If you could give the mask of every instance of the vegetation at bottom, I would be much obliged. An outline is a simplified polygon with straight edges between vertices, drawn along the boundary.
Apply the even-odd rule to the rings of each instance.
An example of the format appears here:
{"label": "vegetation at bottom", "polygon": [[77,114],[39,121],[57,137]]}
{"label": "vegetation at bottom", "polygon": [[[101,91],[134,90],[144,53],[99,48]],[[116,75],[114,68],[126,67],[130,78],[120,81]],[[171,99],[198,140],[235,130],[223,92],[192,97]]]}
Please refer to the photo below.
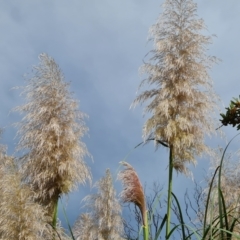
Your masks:
{"label": "vegetation at bottom", "polygon": [[[142,239],[147,240],[170,239],[195,239],[200,240],[221,239],[240,239],[240,192],[239,184],[240,169],[238,161],[234,161],[234,155],[229,152],[229,148],[238,134],[225,146],[216,150],[205,144],[205,137],[218,132],[222,126],[231,125],[240,129],[240,99],[234,97],[225,113],[220,114],[221,118],[219,122],[214,121],[214,116],[217,112],[219,99],[214,91],[208,71],[219,60],[215,57],[207,55],[207,48],[211,41],[211,36],[205,36],[203,33],[206,28],[204,21],[197,16],[197,5],[191,0],[165,0],[162,6],[162,12],[157,21],[150,29],[150,39],[153,43],[153,48],[147,56],[148,58],[140,69],[146,78],[140,83],[140,89],[144,89],[134,100],[131,107],[145,103],[145,111],[149,116],[143,127],[143,142],[139,145],[153,142],[159,151],[164,147],[168,152],[168,176],[167,195],[163,192],[160,183],[154,183],[152,195],[147,196],[138,175],[133,166],[125,161],[120,162],[122,169],[118,174],[118,180],[122,182],[123,189],[118,198],[113,185],[113,178],[109,169],[106,169],[106,174],[93,185],[97,193],[86,196],[83,200],[85,209],[73,226],[69,223],[67,210],[63,209],[68,229],[63,229],[58,219],[58,210],[61,198],[77,188],[81,184],[91,183],[92,177],[91,172],[84,159],[91,156],[82,140],[88,129],[84,122],[87,115],[79,111],[77,101],[73,99],[63,74],[54,59],[44,53],[39,56],[39,65],[35,66],[26,86],[22,87],[22,94],[25,98],[25,104],[14,109],[23,115],[22,121],[16,124],[18,137],[17,156],[8,156],[6,152],[7,146],[0,146],[0,240],[38,240],[42,239],[57,240],[101,240]],[[207,155],[211,163],[211,168],[205,177],[205,188],[197,184],[191,193],[186,191],[184,195],[185,203],[181,203],[173,191],[173,172],[186,175],[191,174],[188,165],[197,163],[196,158]],[[131,220],[122,215],[123,204],[132,216]]]}

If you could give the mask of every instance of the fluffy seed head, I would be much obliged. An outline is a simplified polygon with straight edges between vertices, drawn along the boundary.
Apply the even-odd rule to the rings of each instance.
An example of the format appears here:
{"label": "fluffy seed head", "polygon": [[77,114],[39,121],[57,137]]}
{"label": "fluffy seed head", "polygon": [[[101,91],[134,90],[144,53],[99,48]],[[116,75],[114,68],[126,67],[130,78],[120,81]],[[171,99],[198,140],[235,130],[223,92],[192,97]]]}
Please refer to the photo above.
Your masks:
{"label": "fluffy seed head", "polygon": [[31,189],[25,184],[21,182],[21,174],[19,173],[17,165],[12,157],[6,156],[2,151],[3,149],[1,145],[0,162],[0,193],[1,191],[0,199],[0,240],[11,240],[15,239],[22,240],[37,240],[52,239],[52,231],[51,227],[46,223],[50,221],[46,215],[46,209],[34,201],[33,197],[33,193]]}
{"label": "fluffy seed head", "polygon": [[119,172],[118,177],[119,180],[122,181],[123,186],[124,190],[120,193],[120,197],[125,204],[126,202],[133,203],[140,209],[143,219],[143,223],[145,226],[145,215],[146,211],[145,198],[143,188],[140,182],[140,180],[136,172],[132,166],[126,162],[120,162],[125,168],[121,171]]}
{"label": "fluffy seed head", "polygon": [[93,220],[90,214],[86,213],[84,213],[80,215],[74,225],[73,229],[73,233],[76,240],[91,240],[95,239],[94,236],[97,236],[97,230],[92,224]]}
{"label": "fluffy seed head", "polygon": [[86,115],[79,111],[77,102],[71,98],[71,94],[68,88],[68,84],[64,82],[64,77],[55,61],[46,54],[39,55],[40,64],[33,69],[34,74],[28,81],[28,83],[23,92],[26,98],[26,104],[17,108],[18,111],[25,114],[19,126],[19,132],[20,140],[17,149],[25,151],[25,155],[20,159],[24,178],[32,187],[35,193],[36,200],[52,209],[52,206],[61,194],[66,194],[74,188],[79,183],[85,183],[87,179],[91,180],[91,174],[83,159],[88,153],[86,146],[81,140],[87,129],[83,120]]}
{"label": "fluffy seed head", "polygon": [[144,139],[153,138],[167,144],[173,148],[174,166],[176,170],[186,172],[185,165],[186,162],[195,163],[195,156],[209,151],[208,147],[204,144],[204,136],[214,131],[214,126],[212,118],[212,112],[214,112],[216,97],[212,87],[212,83],[208,71],[216,61],[215,57],[206,55],[207,45],[211,42],[211,38],[201,34],[205,27],[202,19],[197,19],[196,14],[197,6],[190,0],[166,0],[163,6],[163,12],[155,25],[149,30],[154,44],[154,48],[150,53],[152,56],[149,61],[142,66],[141,71],[149,76],[141,82],[140,87],[147,83],[152,86],[152,90],[146,90],[137,96],[132,105],[135,106],[140,103],[147,103],[145,113],[151,114],[150,118],[145,122],[143,129],[143,135]]}
{"label": "fluffy seed head", "polygon": [[121,216],[121,207],[116,198],[116,193],[114,189],[112,181],[112,177],[109,169],[107,169],[105,176],[98,181],[94,186],[99,191],[95,194],[91,194],[84,198],[85,206],[89,213],[87,214],[82,214],[75,224],[74,228],[76,239],[86,239],[91,240],[98,239],[109,240],[122,239],[123,228],[123,224]]}

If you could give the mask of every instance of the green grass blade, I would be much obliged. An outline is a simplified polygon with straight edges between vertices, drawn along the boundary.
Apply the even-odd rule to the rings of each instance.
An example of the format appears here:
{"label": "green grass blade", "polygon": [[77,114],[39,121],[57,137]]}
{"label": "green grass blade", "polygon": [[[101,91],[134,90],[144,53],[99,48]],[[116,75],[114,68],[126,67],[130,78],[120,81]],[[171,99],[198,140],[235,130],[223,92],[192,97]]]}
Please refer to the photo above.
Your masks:
{"label": "green grass blade", "polygon": [[220,217],[221,216],[217,216],[211,223],[209,227],[208,225],[207,229],[206,227],[204,231],[203,237],[202,239],[204,240],[207,235],[209,231],[210,229],[211,231],[211,236],[214,236],[216,232],[217,232],[219,231],[217,227],[219,225],[220,219],[219,221]]}
{"label": "green grass blade", "polygon": [[[206,227],[208,211],[209,207],[210,198],[212,190],[213,183],[216,176],[218,170],[219,170],[218,187],[219,189],[221,186],[221,168],[226,151],[228,148],[230,144],[233,140],[233,139],[237,137],[240,133],[236,135],[229,141],[229,142],[225,148],[221,158],[220,166],[217,167],[215,171],[210,184],[207,198],[206,203],[205,213],[204,215],[203,232],[203,238],[204,240],[207,235],[207,234],[211,228],[212,224],[212,222],[210,226]],[[222,218],[223,214],[222,213],[221,202],[219,202],[219,206],[219,213],[221,217],[220,218],[220,225],[224,226],[223,225]],[[218,195],[219,201],[221,200],[220,193],[218,193]]]}
{"label": "green grass blade", "polygon": [[191,240],[191,236],[193,235],[196,237],[193,239],[201,240],[202,240],[202,239],[199,233],[197,233],[203,230],[199,229],[196,230],[190,226],[185,224],[185,228],[186,227],[193,232],[187,236],[186,237],[184,240],[186,240],[190,239]]}
{"label": "green grass blade", "polygon": [[162,230],[167,219],[167,215],[166,213],[159,228],[154,239],[155,240],[157,240]]}
{"label": "green grass blade", "polygon": [[166,239],[170,239],[170,237],[173,233],[181,224],[180,224],[178,225],[177,225],[173,228],[171,230],[167,236],[166,235]]}
{"label": "green grass blade", "polygon": [[[220,223],[220,228],[222,229],[224,228],[223,217],[224,219],[223,212],[223,204],[221,194],[221,180],[222,166],[225,154],[230,144],[239,134],[236,135],[231,139],[227,145],[224,150],[221,158],[219,171],[218,186],[218,193],[219,207]],[[221,231],[221,237],[223,240],[224,236],[224,232],[222,231]]]}
{"label": "green grass blade", "polygon": [[162,193],[158,195],[157,194],[156,198],[155,198],[153,203],[152,210],[153,211],[149,212],[149,223],[151,226],[153,217],[155,211],[157,211],[157,205],[160,201],[162,194]]}
{"label": "green grass blade", "polygon": [[166,238],[167,240],[169,239],[168,236],[170,232],[171,222],[171,213],[172,209],[171,206],[172,202],[171,198],[172,196],[173,178],[173,146],[170,147],[169,156],[169,164],[168,169],[169,167],[168,183],[167,206],[167,214],[166,231]]}
{"label": "green grass blade", "polygon": [[68,226],[69,231],[73,240],[75,240],[72,230],[72,229],[69,222],[66,212],[65,208],[64,208],[63,204],[61,204],[62,206],[63,211],[65,220]]}
{"label": "green grass blade", "polygon": [[235,218],[232,223],[230,228],[230,232],[233,232],[235,225],[237,222],[239,223],[237,218]]}
{"label": "green grass blade", "polygon": [[[61,240],[61,236],[60,235],[56,229],[56,227],[55,229],[51,223],[48,223],[56,234],[57,234],[58,238]],[[53,240],[55,239],[55,236],[53,236]]]}
{"label": "green grass blade", "polygon": [[219,183],[218,187],[221,188],[221,173],[222,169],[221,169],[224,157],[227,150],[231,142],[239,135],[240,135],[240,133],[236,135],[228,142],[228,143],[223,152],[220,164],[219,177],[218,185]]}
{"label": "green grass blade", "polygon": [[205,212],[204,217],[203,232],[203,236],[205,236],[205,232],[207,219],[208,210],[210,198],[211,193],[214,180],[215,176],[216,176],[217,172],[219,169],[219,167],[217,167],[217,169],[215,171],[210,184],[207,198]]}
{"label": "green grass blade", "polygon": [[180,222],[181,220],[180,224],[181,222],[182,235],[183,239],[186,239],[185,230],[185,222],[184,224],[181,208],[179,202],[175,194],[173,192],[172,194],[177,204],[180,216]]}
{"label": "green grass blade", "polygon": [[[224,197],[222,193],[221,189],[219,189],[220,196],[221,198],[222,206],[224,214],[223,216],[225,221],[225,227],[227,231],[231,230],[229,229],[228,216],[226,209],[226,207]],[[230,238],[228,238],[228,233],[227,235],[227,239],[229,239],[232,237],[230,235]]]}

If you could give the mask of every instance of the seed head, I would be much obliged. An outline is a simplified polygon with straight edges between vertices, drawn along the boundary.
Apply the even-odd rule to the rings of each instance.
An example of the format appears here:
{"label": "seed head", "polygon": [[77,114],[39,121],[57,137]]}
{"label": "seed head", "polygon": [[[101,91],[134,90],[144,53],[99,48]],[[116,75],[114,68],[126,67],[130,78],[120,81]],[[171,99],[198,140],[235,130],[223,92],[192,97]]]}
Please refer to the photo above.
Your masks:
{"label": "seed head", "polygon": [[18,125],[19,129],[18,133],[20,138],[18,149],[25,152],[24,156],[20,158],[23,176],[26,182],[30,184],[35,193],[35,199],[45,206],[49,206],[50,215],[54,205],[60,195],[69,193],[79,183],[84,183],[92,178],[90,172],[84,161],[84,157],[89,154],[85,145],[81,139],[88,130],[83,121],[85,115],[79,111],[77,102],[73,100],[69,91],[68,85],[64,80],[63,74],[54,60],[46,54],[40,54],[40,64],[34,68],[34,75],[29,79],[23,93],[26,97],[26,104],[17,108],[18,111],[25,114],[22,120]]}
{"label": "seed head", "polygon": [[211,43],[211,38],[202,34],[205,27],[203,20],[196,17],[197,5],[191,0],[166,0],[163,6],[163,12],[155,25],[150,29],[151,39],[154,43],[154,49],[150,52],[152,56],[141,68],[141,72],[149,75],[141,82],[140,87],[144,86],[146,83],[152,86],[152,89],[144,91],[136,97],[132,105],[135,106],[140,103],[148,103],[144,112],[152,114],[143,127],[143,137],[145,141],[151,138],[161,141],[173,149],[173,165],[177,171],[187,172],[185,168],[185,163],[196,163],[194,157],[210,151],[204,143],[205,134],[209,134],[215,130],[212,118],[212,114],[215,110],[217,97],[212,88],[212,82],[208,72],[212,65],[216,62],[216,58],[206,55],[207,45]]}
{"label": "seed head", "polygon": [[132,166],[126,162],[119,162],[125,167],[118,175],[118,179],[122,181],[123,186],[124,190],[120,193],[120,197],[125,204],[126,202],[133,203],[140,209],[142,215],[143,221],[143,225],[145,225],[146,206],[145,202],[145,198],[143,188],[141,184],[138,176],[136,172]]}

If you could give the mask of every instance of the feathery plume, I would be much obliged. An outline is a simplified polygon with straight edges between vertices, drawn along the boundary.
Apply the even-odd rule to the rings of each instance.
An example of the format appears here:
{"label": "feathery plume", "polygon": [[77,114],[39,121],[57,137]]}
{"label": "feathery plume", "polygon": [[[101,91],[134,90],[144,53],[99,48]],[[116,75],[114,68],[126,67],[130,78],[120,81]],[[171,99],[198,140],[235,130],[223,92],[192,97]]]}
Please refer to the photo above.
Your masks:
{"label": "feathery plume", "polygon": [[26,104],[15,109],[25,115],[19,125],[19,130],[20,140],[18,146],[18,150],[24,150],[27,152],[20,160],[24,179],[30,184],[35,193],[35,199],[49,209],[49,214],[52,215],[57,201],[60,195],[69,193],[79,183],[85,183],[87,179],[91,180],[91,174],[83,159],[88,153],[86,146],[81,140],[83,136],[88,130],[85,125],[83,120],[86,115],[79,111],[77,102],[71,98],[71,94],[68,88],[68,84],[64,82],[64,77],[55,61],[46,54],[39,55],[40,64],[34,68],[34,76],[28,80],[28,84],[24,89],[23,93],[26,97]]}
{"label": "feathery plume", "polygon": [[21,182],[21,175],[18,170],[17,165],[12,157],[7,156],[3,151],[5,151],[1,145],[0,156],[0,193],[1,191],[0,200],[0,240],[11,240],[15,239],[22,240],[39,240],[52,239],[51,228],[47,223],[49,220],[46,216],[46,210],[39,204],[34,202],[33,197],[33,193],[29,187],[25,184]]}
{"label": "feathery plume", "polygon": [[119,163],[122,164],[125,168],[121,171],[119,172],[118,177],[119,180],[122,181],[123,187],[124,188],[120,195],[121,198],[124,203],[128,202],[130,203],[134,203],[139,209],[141,213],[142,217],[143,225],[146,226],[147,224],[147,215],[145,199],[143,188],[141,184],[138,176],[136,172],[132,166],[128,163],[123,161]]}
{"label": "feathery plume", "polygon": [[96,226],[93,225],[93,221],[94,221],[92,217],[89,213],[82,213],[78,218],[73,227],[73,233],[76,240],[94,240],[98,234]]}
{"label": "feathery plume", "polygon": [[145,73],[149,76],[142,81],[139,87],[140,88],[146,83],[154,87],[150,90],[146,90],[137,96],[132,105],[133,107],[140,103],[148,103],[144,111],[152,115],[145,123],[143,129],[143,136],[145,140],[152,138],[169,146],[173,151],[173,166],[177,171],[187,173],[185,163],[196,163],[195,156],[200,155],[205,152],[209,152],[209,148],[204,143],[204,135],[209,134],[215,130],[212,118],[212,114],[217,99],[212,87],[212,82],[210,77],[208,71],[217,60],[216,58],[206,54],[207,46],[211,41],[210,37],[202,35],[202,31],[205,27],[203,20],[196,18],[197,5],[191,0],[166,0],[163,6],[163,12],[157,22],[150,30],[151,38],[154,43],[154,49],[150,52],[152,55],[149,62],[144,64],[141,68],[141,72]]}
{"label": "feathery plume", "polygon": [[[86,202],[85,207],[89,210],[89,214],[82,214],[75,224],[74,228],[76,239],[84,239],[95,240],[93,239],[113,240],[117,239],[118,240],[122,239],[121,235],[123,234],[123,224],[121,216],[121,207],[116,198],[116,193],[114,189],[112,181],[112,177],[109,169],[107,169],[105,176],[98,181],[94,186],[99,191],[95,194],[89,195],[83,199]],[[89,238],[85,238],[86,235]]]}

